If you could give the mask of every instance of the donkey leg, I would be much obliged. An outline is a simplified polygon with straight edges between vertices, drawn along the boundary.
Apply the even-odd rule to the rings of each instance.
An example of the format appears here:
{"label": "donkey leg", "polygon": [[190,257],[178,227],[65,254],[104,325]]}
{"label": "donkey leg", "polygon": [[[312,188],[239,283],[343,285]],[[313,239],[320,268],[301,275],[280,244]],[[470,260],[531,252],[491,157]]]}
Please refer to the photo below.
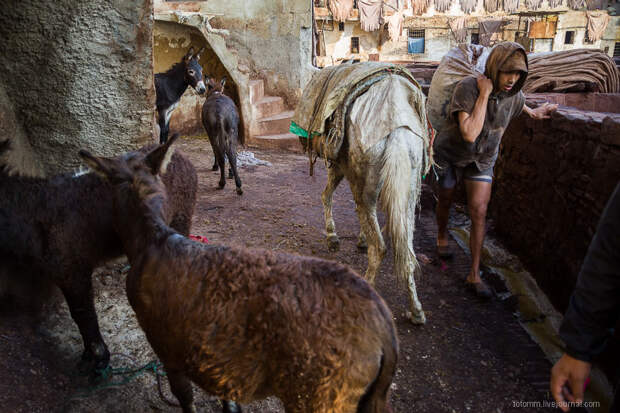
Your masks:
{"label": "donkey leg", "polygon": [[169,380],[171,390],[173,394],[178,400],[184,413],[196,413],[196,409],[193,400],[193,392],[190,380],[180,371],[170,370],[166,369],[167,376]]}
{"label": "donkey leg", "polygon": [[101,335],[95,310],[92,286],[91,270],[77,272],[78,277],[66,277],[67,282],[63,285],[59,285],[67,302],[72,317],[79,329],[83,340],[85,349],[82,356],[81,369],[90,369],[94,363],[94,370],[100,370],[104,369],[108,366],[110,355],[108,349]]}
{"label": "donkey leg", "polygon": [[224,188],[226,183],[225,174],[225,157],[223,151],[218,150],[217,152],[216,159],[218,166],[220,170],[220,179],[218,185],[219,190]]}
{"label": "donkey leg", "polygon": [[227,155],[229,162],[230,168],[234,177],[236,186],[236,191],[238,195],[242,195],[243,193],[241,180],[238,174],[236,152],[231,148],[228,149]]}
{"label": "donkey leg", "polygon": [[[357,245],[358,250],[362,252],[366,252],[368,248],[367,239],[366,241],[366,236],[361,227],[358,238]],[[358,216],[359,218],[359,213]]]}
{"label": "donkey leg", "polygon": [[338,251],[339,247],[339,240],[335,228],[332,212],[332,203],[333,193],[342,180],[344,176],[337,166],[334,165],[328,169],[328,178],[326,186],[321,197],[324,208],[325,222],[327,238],[328,251],[333,252]]}
{"label": "donkey leg", "polygon": [[164,144],[167,140],[168,134],[168,128],[169,126],[167,121],[166,120],[166,116],[165,111],[158,111],[158,123],[160,130],[160,144]]}
{"label": "donkey leg", "polygon": [[420,302],[418,298],[417,293],[414,276],[414,272],[412,271],[408,274],[407,281],[411,313],[410,319],[413,324],[426,324],[426,318]]}
{"label": "donkey leg", "polygon": [[225,413],[242,413],[242,411],[241,406],[236,403],[237,402],[226,400],[222,400],[223,408],[222,412]]}

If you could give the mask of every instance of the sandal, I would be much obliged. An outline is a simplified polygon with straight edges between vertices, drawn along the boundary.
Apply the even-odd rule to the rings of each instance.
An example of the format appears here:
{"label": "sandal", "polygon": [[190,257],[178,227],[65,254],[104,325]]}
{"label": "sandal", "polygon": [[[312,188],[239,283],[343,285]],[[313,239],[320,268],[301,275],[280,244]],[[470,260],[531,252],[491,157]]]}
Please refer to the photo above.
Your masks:
{"label": "sandal", "polygon": [[487,300],[491,298],[493,294],[491,290],[484,282],[475,283],[467,282],[466,280],[466,288],[471,292],[477,296],[478,298]]}
{"label": "sandal", "polygon": [[437,245],[437,254],[440,259],[450,259],[453,257],[453,253],[451,249],[448,245],[443,246]]}

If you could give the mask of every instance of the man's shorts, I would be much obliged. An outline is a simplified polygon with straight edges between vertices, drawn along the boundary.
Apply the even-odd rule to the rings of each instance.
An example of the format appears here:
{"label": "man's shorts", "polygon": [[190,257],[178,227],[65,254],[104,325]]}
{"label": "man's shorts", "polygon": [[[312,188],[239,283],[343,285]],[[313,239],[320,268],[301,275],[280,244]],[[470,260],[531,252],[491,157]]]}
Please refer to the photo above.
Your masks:
{"label": "man's shorts", "polygon": [[441,168],[435,164],[433,168],[435,176],[440,187],[446,189],[450,189],[455,187],[458,181],[462,179],[473,181],[478,181],[492,183],[493,179],[493,167],[480,171],[474,162],[464,167],[456,167],[451,165]]}

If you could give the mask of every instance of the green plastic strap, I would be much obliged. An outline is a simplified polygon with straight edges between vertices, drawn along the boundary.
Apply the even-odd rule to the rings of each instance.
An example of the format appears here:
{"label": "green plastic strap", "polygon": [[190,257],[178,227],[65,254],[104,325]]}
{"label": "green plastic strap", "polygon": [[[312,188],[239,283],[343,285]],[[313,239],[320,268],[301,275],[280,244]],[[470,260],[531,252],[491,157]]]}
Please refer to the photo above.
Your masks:
{"label": "green plastic strap", "polygon": [[304,138],[308,138],[308,131],[302,128],[293,121],[291,121],[291,125],[290,126],[289,131],[294,134]]}

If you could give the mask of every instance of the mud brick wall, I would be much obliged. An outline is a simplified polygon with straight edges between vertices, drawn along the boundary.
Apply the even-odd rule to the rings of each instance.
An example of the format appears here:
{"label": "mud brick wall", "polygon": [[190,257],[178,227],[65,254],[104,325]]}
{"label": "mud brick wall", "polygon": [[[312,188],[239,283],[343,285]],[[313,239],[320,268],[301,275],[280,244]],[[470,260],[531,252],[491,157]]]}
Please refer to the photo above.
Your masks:
{"label": "mud brick wall", "polygon": [[[25,172],[40,169],[47,175],[76,167],[79,163],[77,152],[82,147],[102,155],[113,155],[139,146],[152,140],[154,104],[154,92],[152,72],[152,43],[153,9],[152,0],[102,1],[92,0],[9,0],[2,3],[0,10],[0,119],[9,119],[0,128],[0,138],[8,137],[15,141],[11,157],[19,160],[11,162]],[[26,165],[29,159],[38,165]]]}
{"label": "mud brick wall", "polygon": [[550,120],[534,121],[524,114],[512,122],[503,139],[498,162],[495,169],[496,178],[490,209],[498,233],[521,258],[558,309],[564,311],[575,284],[577,275],[603,209],[620,177],[620,114],[588,112],[562,106]]}

